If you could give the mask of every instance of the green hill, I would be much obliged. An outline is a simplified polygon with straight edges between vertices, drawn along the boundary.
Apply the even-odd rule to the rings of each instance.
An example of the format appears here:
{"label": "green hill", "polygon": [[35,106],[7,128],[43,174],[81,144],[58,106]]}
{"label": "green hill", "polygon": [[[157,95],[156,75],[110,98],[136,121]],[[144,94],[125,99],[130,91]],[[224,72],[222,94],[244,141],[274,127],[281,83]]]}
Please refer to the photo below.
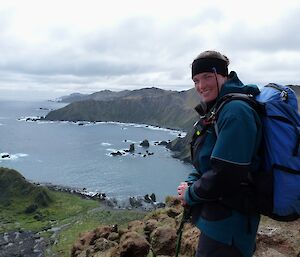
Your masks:
{"label": "green hill", "polygon": [[177,91],[169,91],[156,88],[146,88],[140,90],[126,91],[126,95],[117,96],[105,98],[100,98],[103,100],[89,100],[74,102],[60,109],[50,112],[44,119],[49,120],[86,121],[110,121],[136,123],[143,123],[151,125],[176,129],[181,129],[188,130],[197,119],[196,112],[192,109],[197,105],[198,97],[194,89],[179,92]]}
{"label": "green hill", "polygon": [[30,183],[20,174],[16,171],[11,169],[5,168],[0,168],[0,205],[7,208],[12,208],[15,206],[23,207],[24,212],[31,213],[35,211],[40,207],[47,207],[52,200],[47,189],[42,187],[39,187]]}

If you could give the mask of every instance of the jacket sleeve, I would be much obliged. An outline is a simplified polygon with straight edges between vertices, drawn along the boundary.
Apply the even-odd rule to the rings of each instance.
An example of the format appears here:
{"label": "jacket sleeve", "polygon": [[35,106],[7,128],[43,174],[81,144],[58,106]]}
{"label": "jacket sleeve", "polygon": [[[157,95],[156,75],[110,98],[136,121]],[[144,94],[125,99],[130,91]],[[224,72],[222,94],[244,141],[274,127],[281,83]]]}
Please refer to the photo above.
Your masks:
{"label": "jacket sleeve", "polygon": [[216,142],[211,155],[211,169],[203,174],[201,178],[194,182],[188,189],[185,194],[185,201],[191,206],[205,201],[215,201],[224,197],[239,193],[241,187],[247,180],[249,172],[252,167],[251,165],[257,149],[257,145],[259,140],[258,135],[258,122],[255,111],[246,103],[242,101],[235,100],[226,104],[222,110],[218,119],[217,124],[218,133]]}

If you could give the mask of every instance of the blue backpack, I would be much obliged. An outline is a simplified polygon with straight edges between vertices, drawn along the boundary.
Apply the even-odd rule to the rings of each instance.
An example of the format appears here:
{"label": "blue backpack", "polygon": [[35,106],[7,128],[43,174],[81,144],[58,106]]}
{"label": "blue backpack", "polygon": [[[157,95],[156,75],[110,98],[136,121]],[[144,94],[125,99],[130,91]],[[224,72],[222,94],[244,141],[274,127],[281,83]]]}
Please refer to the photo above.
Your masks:
{"label": "blue backpack", "polygon": [[262,165],[260,171],[253,175],[253,182],[255,190],[256,209],[260,213],[280,221],[291,221],[300,218],[300,116],[298,112],[298,104],[297,97],[293,90],[289,87],[276,84],[268,84],[261,89],[261,93],[255,97],[243,94],[238,94],[234,93],[224,96],[216,111],[217,114],[225,103],[229,101],[237,99],[246,101],[257,110],[261,117],[263,130],[263,140],[261,149]]}

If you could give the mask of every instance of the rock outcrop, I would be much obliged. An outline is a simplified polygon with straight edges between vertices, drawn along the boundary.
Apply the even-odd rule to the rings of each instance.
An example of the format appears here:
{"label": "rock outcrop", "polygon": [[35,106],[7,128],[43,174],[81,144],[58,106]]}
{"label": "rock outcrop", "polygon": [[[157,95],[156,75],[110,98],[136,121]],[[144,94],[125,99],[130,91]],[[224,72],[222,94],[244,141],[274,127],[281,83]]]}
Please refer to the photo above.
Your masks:
{"label": "rock outcrop", "polygon": [[135,150],[135,145],[134,144],[130,144],[129,151],[131,153],[133,153]]}
{"label": "rock outcrop", "polygon": [[[97,228],[91,232],[86,233],[81,235],[77,241],[73,246],[72,251],[72,257],[85,257],[89,256],[108,257],[128,256],[129,257],[147,257],[150,251],[157,256],[175,256],[176,237],[177,238],[176,232],[181,220],[182,207],[180,206],[180,202],[171,198],[166,202],[167,207],[150,213],[144,220],[130,222],[126,229],[120,229],[116,226],[104,226]],[[189,224],[187,224],[184,229],[182,245],[181,256],[191,256],[195,254],[196,247],[199,234],[198,230]]]}
{"label": "rock outcrop", "polygon": [[150,145],[148,140],[146,139],[144,140],[140,143],[140,146],[145,147],[149,147]]}
{"label": "rock outcrop", "polygon": [[[176,232],[181,221],[182,215],[182,208],[179,201],[175,198],[169,197],[166,202],[166,208],[149,213],[144,220],[134,221],[129,223],[126,229],[119,229],[116,225],[112,226],[103,226],[95,229],[94,231],[82,234],[72,248],[72,257],[85,257],[89,256],[106,257],[135,256],[135,257],[158,256],[174,256],[177,236]],[[254,257],[300,257],[300,220],[294,222],[284,223],[277,222],[263,217],[257,236],[257,248]],[[179,256],[183,257],[194,256],[197,246],[200,233],[199,230],[189,223],[185,223],[183,231]]]}
{"label": "rock outcrop", "polygon": [[257,249],[255,253],[254,257],[300,257],[300,220],[292,222],[279,222],[263,217],[262,221],[259,228],[257,238]]}
{"label": "rock outcrop", "polygon": [[42,256],[46,249],[50,241],[42,237],[38,233],[34,233],[30,231],[19,231],[17,232],[7,232],[0,235],[0,256],[5,257],[19,256],[26,257],[37,257]]}

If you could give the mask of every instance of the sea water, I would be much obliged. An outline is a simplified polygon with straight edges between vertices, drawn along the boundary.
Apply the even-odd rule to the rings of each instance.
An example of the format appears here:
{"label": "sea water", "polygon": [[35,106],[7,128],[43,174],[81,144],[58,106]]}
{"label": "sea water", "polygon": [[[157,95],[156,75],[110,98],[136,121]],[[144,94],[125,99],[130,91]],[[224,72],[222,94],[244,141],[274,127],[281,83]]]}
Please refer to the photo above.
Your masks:
{"label": "sea water", "polygon": [[[163,146],[159,146],[155,142],[172,140],[176,138],[180,132],[143,125],[119,123],[81,123],[67,122],[25,121],[29,117],[45,116],[50,110],[62,107],[66,104],[47,101],[41,102],[11,101],[0,101],[0,162],[0,166],[12,168],[20,172],[24,177],[32,182],[47,183],[69,187],[84,188],[88,191],[104,193],[108,196],[124,199],[130,196],[141,196],[148,194],[155,193],[158,200],[162,201],[168,195],[175,195],[178,184],[186,179],[187,175],[193,170],[192,166],[172,157],[172,153]],[[123,154],[122,156],[111,156],[112,152],[127,150],[131,143],[135,145],[135,152]],[[150,143],[150,148],[144,148],[139,145],[146,138]],[[4,154],[8,154],[11,158],[1,158]]]}

